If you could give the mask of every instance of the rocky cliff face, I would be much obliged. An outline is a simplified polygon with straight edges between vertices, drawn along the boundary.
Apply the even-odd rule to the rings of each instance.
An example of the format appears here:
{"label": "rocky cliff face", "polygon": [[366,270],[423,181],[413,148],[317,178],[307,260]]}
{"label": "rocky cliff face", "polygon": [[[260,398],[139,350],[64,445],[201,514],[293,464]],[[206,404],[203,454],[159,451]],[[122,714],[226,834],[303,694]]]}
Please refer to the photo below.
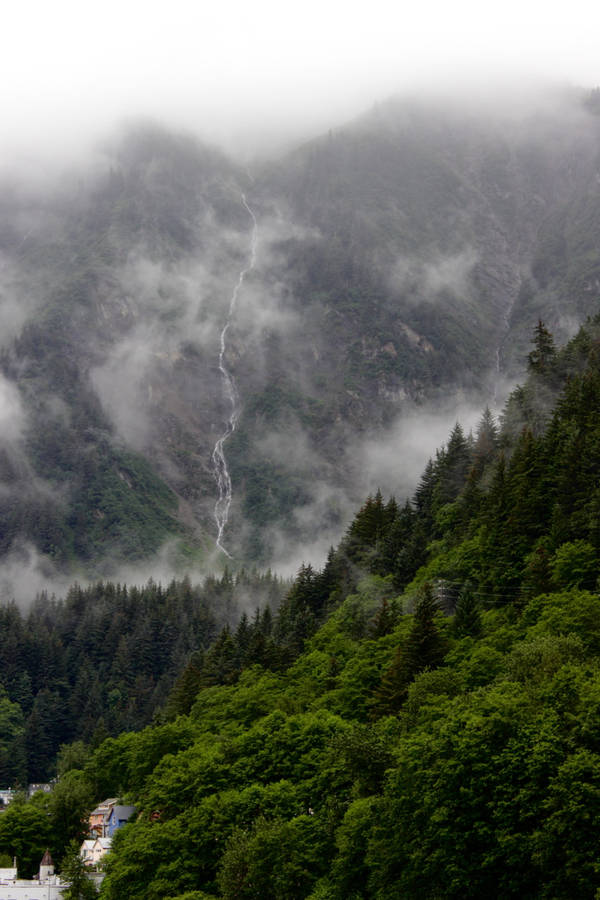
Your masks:
{"label": "rocky cliff face", "polygon": [[[533,325],[541,316],[560,341],[597,307],[600,296],[600,120],[575,93],[527,114],[393,102],[257,171],[254,180],[214,150],[153,127],[137,128],[107,146],[95,165],[45,191],[5,184],[0,222],[2,358],[2,552],[25,540],[64,566],[83,559],[89,567],[107,556],[133,558],[155,553],[169,535],[207,555],[213,550],[216,488],[211,454],[231,411],[218,364],[220,336],[237,280],[249,259],[252,222],[241,198],[244,192],[258,225],[256,264],[246,276],[227,338],[224,358],[240,393],[240,418],[225,448],[234,490],[226,544],[237,558],[268,563],[282,553],[288,541],[339,533],[348,510],[373,486],[368,450],[379,443],[393,452],[398,425],[455,395],[481,405],[500,399],[503,381],[520,377]],[[409,490],[410,471],[384,487]]]}

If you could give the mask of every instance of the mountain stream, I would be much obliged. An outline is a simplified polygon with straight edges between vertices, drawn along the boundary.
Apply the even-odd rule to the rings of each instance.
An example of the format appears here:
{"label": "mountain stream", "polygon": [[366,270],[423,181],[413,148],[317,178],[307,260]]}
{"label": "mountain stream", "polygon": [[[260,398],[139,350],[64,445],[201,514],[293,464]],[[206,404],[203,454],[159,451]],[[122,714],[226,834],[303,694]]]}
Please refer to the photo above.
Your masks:
{"label": "mountain stream", "polygon": [[246,266],[240,273],[232,294],[225,324],[220,334],[219,368],[222,380],[224,392],[229,402],[231,411],[225,430],[216,443],[212,455],[214,473],[218,488],[218,497],[214,509],[214,516],[217,528],[216,547],[229,558],[233,558],[223,544],[223,535],[228,522],[230,506],[232,499],[232,483],[224,451],[224,443],[234,433],[240,414],[240,400],[234,378],[228,369],[225,362],[227,333],[235,313],[239,294],[247,274],[255,267],[258,236],[257,220],[243,193],[240,200],[252,219],[252,228],[250,258]]}

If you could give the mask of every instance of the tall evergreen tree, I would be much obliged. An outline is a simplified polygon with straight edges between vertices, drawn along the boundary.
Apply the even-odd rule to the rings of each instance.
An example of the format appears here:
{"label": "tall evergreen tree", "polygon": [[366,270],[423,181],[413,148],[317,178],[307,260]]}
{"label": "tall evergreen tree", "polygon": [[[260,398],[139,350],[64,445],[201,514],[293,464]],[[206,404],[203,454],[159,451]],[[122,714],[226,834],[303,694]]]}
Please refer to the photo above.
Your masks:
{"label": "tall evergreen tree", "polygon": [[446,642],[436,625],[437,606],[430,584],[425,584],[415,610],[412,627],[405,643],[398,648],[392,664],[384,674],[374,696],[373,712],[376,716],[397,713],[401,708],[406,700],[409,686],[417,674],[428,668],[434,669],[441,665],[446,652]]}
{"label": "tall evergreen tree", "polygon": [[473,459],[471,472],[476,478],[480,478],[485,468],[492,462],[496,455],[499,441],[498,428],[490,409],[486,407],[482,416],[478,424],[473,449]]}
{"label": "tall evergreen tree", "polygon": [[482,626],[479,605],[473,589],[473,583],[467,582],[461,590],[459,595],[453,624],[454,632],[461,637],[466,636],[477,637],[480,635]]}
{"label": "tall evergreen tree", "polygon": [[534,330],[534,335],[532,342],[534,349],[528,354],[528,362],[530,371],[542,375],[548,374],[552,365],[556,358],[556,349],[552,335],[540,318]]}
{"label": "tall evergreen tree", "polygon": [[455,500],[465,485],[472,458],[470,442],[465,436],[461,424],[457,423],[452,431],[445,450],[438,456],[435,484],[433,490],[433,506],[436,511],[442,506]]}

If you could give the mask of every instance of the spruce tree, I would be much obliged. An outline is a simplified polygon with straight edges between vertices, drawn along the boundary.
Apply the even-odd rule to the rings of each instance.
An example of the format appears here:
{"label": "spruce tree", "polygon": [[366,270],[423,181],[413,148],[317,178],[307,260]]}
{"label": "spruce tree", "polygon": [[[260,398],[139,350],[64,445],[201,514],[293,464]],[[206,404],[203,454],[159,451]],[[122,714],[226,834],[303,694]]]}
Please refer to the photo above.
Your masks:
{"label": "spruce tree", "polygon": [[398,607],[396,601],[389,602],[385,597],[376,612],[369,628],[369,634],[376,639],[390,633],[393,630],[397,623],[399,615]]}
{"label": "spruce tree", "polygon": [[465,636],[478,637],[481,632],[481,618],[479,604],[473,590],[473,586],[471,582],[467,582],[463,587],[459,595],[454,620],[454,632],[460,637]]}
{"label": "spruce tree", "polygon": [[436,512],[441,506],[454,501],[464,487],[471,464],[472,452],[470,442],[465,436],[462,428],[458,422],[451,433],[447,447],[438,455],[437,464],[436,480],[433,492],[433,508]]}
{"label": "spruce tree", "polygon": [[375,716],[397,713],[405,703],[409,685],[421,671],[438,667],[442,664],[446,649],[446,644],[436,624],[437,606],[430,584],[423,586],[421,597],[415,610],[412,628],[404,645],[398,648],[391,666],[384,674],[374,697],[373,712]]}
{"label": "spruce tree", "polygon": [[540,318],[534,332],[534,336],[532,340],[534,348],[528,356],[528,362],[530,371],[541,375],[545,375],[549,372],[556,357],[556,349],[552,335]]}
{"label": "spruce tree", "polygon": [[480,478],[486,466],[493,461],[496,455],[498,446],[498,427],[490,410],[487,406],[478,424],[473,450],[473,460],[471,473],[475,478]]}
{"label": "spruce tree", "polygon": [[173,720],[180,715],[188,715],[203,684],[204,651],[200,650],[194,652],[186,666],[173,687],[165,705],[164,716],[167,721]]}

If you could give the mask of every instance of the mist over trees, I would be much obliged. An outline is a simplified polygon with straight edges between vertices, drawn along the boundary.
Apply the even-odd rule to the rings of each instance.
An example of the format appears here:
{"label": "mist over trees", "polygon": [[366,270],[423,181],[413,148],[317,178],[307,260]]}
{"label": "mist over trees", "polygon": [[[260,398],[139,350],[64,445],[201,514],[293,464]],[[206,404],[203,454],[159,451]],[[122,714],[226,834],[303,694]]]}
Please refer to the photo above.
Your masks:
{"label": "mist over trees", "polygon": [[[141,588],[102,581],[88,588],[73,586],[62,601],[46,595],[38,596],[28,613],[23,615],[14,603],[0,607],[0,714],[3,725],[0,746],[0,785],[24,788],[30,783],[47,782],[56,776],[58,751],[63,745],[97,747],[107,736],[144,728],[166,702],[178,677],[211,645],[224,623],[232,627],[247,620],[245,609],[250,597],[256,606],[265,607],[260,619],[267,621],[270,610],[276,610],[286,590],[285,583],[272,575],[241,572],[234,576],[227,572],[221,577],[208,577],[202,585],[192,585],[188,578],[164,586],[151,580]],[[219,653],[221,637],[208,659]],[[67,759],[58,758],[58,775]],[[173,697],[169,710],[177,703]]]}
{"label": "mist over trees", "polygon": [[[499,421],[485,408],[474,434],[456,425],[427,466],[412,498],[403,505],[379,492],[366,499],[321,570],[305,563],[283,598],[276,580],[248,577],[248,592],[278,593],[278,605],[264,597],[255,610],[204,636],[171,688],[161,695],[152,726],[111,736],[98,735],[62,747],[57,761],[61,778],[53,793],[17,803],[0,816],[0,853],[23,847],[22,871],[33,868],[37,844],[22,837],[26,821],[44,821],[48,847],[68,863],[69,840],[78,834],[76,816],[58,830],[51,826],[67,801],[74,811],[117,793],[138,806],[139,816],[116,834],[101,892],[102,897],[286,897],[479,896],[594,897],[600,887],[595,862],[597,747],[594,728],[600,643],[597,612],[600,559],[597,523],[598,428],[600,319],[594,319],[560,349],[542,321],[533,329],[528,379],[511,393]],[[217,595],[232,596],[230,576],[207,585],[204,593],[177,582],[164,591],[151,583],[137,599],[179,615]],[[75,590],[63,609],[40,606],[46,620],[58,621],[83,592]],[[91,612],[116,590],[107,584],[88,593]],[[6,721],[15,721],[12,699],[0,706]]]}
{"label": "mist over trees", "polygon": [[[573,89],[488,104],[422,96],[393,98],[351,121],[248,168],[190,135],[146,121],[132,122],[61,176],[0,178],[0,785],[18,789],[0,818],[0,860],[17,858],[20,876],[31,877],[47,847],[76,892],[86,891],[76,852],[91,808],[108,796],[136,806],[136,816],[114,836],[100,897],[117,900],[440,898],[597,898],[600,894],[597,859],[600,533],[600,260],[599,93]],[[218,464],[232,484],[227,525],[217,542]],[[44,782],[53,790],[25,796],[27,785]],[[275,563],[296,574],[284,581]]]}
{"label": "mist over trees", "polygon": [[230,412],[218,368],[220,337],[235,284],[250,259],[252,221],[240,198],[245,195],[257,221],[256,264],[245,279],[223,356],[239,391],[240,413],[235,432],[225,444],[234,493],[225,545],[243,563],[297,567],[310,548],[322,562],[328,546],[337,543],[355,508],[378,487],[401,498],[412,492],[421,470],[422,443],[433,453],[461,401],[470,415],[500,400],[530,353],[529,328],[541,316],[558,343],[572,335],[597,305],[597,149],[599,121],[586,91],[547,93],[520,105],[498,102],[489,109],[427,98],[389,100],[354,120],[249,171],[189,135],[146,122],[131,124],[97,149],[94,159],[45,184],[22,178],[0,185],[1,316],[0,403],[3,431],[0,453],[0,547],[9,594],[18,574],[41,587],[48,576],[121,579],[122,568],[162,558],[167,571],[210,570],[214,557],[216,487],[212,453]]}

